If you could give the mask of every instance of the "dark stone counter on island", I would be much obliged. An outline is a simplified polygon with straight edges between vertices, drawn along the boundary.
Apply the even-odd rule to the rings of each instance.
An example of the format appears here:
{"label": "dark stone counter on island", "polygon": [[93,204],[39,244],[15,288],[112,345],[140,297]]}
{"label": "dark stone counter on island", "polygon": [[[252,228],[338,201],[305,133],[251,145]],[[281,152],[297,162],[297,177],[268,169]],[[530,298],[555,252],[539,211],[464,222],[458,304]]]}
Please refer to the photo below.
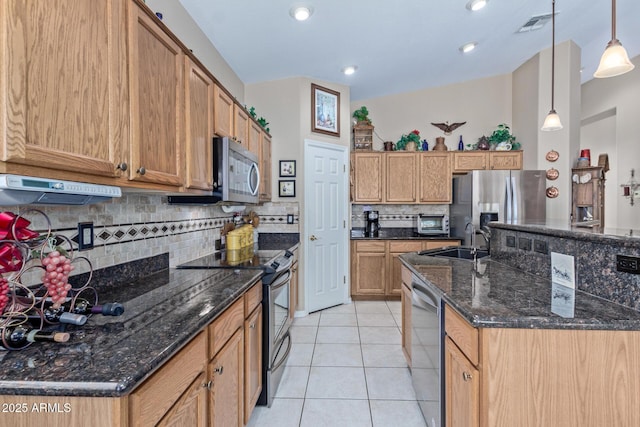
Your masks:
{"label": "dark stone counter on island", "polygon": [[475,327],[577,329],[618,330],[640,330],[640,312],[591,295],[585,292],[556,286],[551,281],[519,270],[488,258],[479,259],[475,265],[473,261],[424,256],[416,253],[400,255],[401,260],[411,271],[431,284],[432,289],[439,292],[445,302],[454,308]]}

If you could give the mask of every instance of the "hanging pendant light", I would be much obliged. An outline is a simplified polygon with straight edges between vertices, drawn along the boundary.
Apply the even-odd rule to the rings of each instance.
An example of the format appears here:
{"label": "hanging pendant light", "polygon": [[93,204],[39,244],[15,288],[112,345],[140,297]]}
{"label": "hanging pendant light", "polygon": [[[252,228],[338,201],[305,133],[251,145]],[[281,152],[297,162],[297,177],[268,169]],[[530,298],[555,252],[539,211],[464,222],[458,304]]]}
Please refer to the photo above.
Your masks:
{"label": "hanging pendant light", "polygon": [[612,38],[609,42],[601,58],[599,66],[593,76],[597,78],[604,78],[618,76],[634,69],[634,65],[629,59],[627,52],[616,37],[616,0],[612,0]]}
{"label": "hanging pendant light", "polygon": [[555,72],[555,0],[552,0],[552,61],[551,92],[551,109],[546,117],[541,130],[544,131],[554,131],[559,130],[563,128],[559,116],[555,110],[554,105],[554,94]]}

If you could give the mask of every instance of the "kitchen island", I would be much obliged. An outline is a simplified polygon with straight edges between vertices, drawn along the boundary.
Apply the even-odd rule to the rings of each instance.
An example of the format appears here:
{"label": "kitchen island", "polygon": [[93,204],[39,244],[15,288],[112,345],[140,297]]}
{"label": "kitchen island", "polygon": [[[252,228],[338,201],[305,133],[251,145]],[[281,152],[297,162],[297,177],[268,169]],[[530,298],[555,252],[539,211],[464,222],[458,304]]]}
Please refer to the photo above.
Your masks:
{"label": "kitchen island", "polygon": [[[536,258],[520,249],[500,247],[506,240],[504,234],[496,233],[501,241],[492,242],[492,256],[474,261],[420,255],[416,253],[401,255],[404,286],[411,286],[410,280],[419,280],[442,297],[444,318],[443,353],[444,411],[447,425],[498,426],[525,426],[558,425],[567,426],[640,425],[640,378],[637,373],[640,366],[640,312],[584,291],[581,283],[573,290],[551,283],[550,270],[541,271],[536,275],[511,266],[506,261],[523,262],[527,257]],[[558,248],[547,230],[545,240],[549,245],[548,252]],[[572,236],[562,234],[563,245]],[[550,265],[539,259],[539,264],[549,269]],[[538,233],[526,238],[543,239]],[[500,231],[513,230],[505,225]],[[602,236],[593,236],[593,240],[602,240]]]}
{"label": "kitchen island", "polygon": [[[124,315],[117,317],[92,316],[83,327],[67,327],[72,336],[68,343],[35,343],[23,350],[2,353],[3,374],[0,378],[0,402],[5,410],[0,420],[0,426],[28,426],[37,424],[57,426],[85,426],[89,419],[101,419],[100,425],[119,426],[152,424],[171,415],[186,413],[186,419],[207,419],[207,412],[202,409],[208,406],[211,414],[221,394],[217,383],[223,384],[225,380],[208,381],[217,371],[219,360],[228,355],[227,361],[236,364],[235,371],[242,372],[244,363],[243,330],[250,334],[253,322],[243,329],[243,322],[252,321],[259,311],[262,292],[260,269],[225,269],[187,270],[165,268],[137,280],[121,282],[116,279],[97,287],[101,301],[118,301],[125,306]],[[266,245],[271,250],[291,248],[291,243]],[[192,371],[194,376],[185,383],[179,376]],[[169,402],[164,398],[176,393],[178,400]],[[242,425],[247,421],[226,419],[230,423]],[[243,399],[243,388],[240,382],[236,391]],[[232,351],[224,353],[232,342]],[[235,414],[243,415],[242,408]],[[234,374],[226,368],[224,372]]]}

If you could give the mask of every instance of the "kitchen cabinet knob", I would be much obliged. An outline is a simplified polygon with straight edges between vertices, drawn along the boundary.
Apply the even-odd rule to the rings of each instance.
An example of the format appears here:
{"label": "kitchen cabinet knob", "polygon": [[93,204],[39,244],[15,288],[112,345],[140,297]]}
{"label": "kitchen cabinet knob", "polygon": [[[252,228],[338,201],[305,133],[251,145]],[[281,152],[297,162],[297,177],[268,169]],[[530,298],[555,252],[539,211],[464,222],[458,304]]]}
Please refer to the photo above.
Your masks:
{"label": "kitchen cabinet knob", "polygon": [[123,162],[116,166],[116,168],[120,170],[125,171],[129,168],[128,167],[127,163]]}
{"label": "kitchen cabinet knob", "polygon": [[318,239],[315,235],[311,235],[310,238],[311,241],[316,241]]}
{"label": "kitchen cabinet knob", "polygon": [[212,385],[212,381],[210,380],[207,382],[202,384],[202,387],[207,389],[210,390],[211,390]]}
{"label": "kitchen cabinet knob", "polygon": [[146,171],[147,170],[143,167],[140,167],[136,172],[141,175],[145,175]]}
{"label": "kitchen cabinet knob", "polygon": [[251,323],[253,324],[250,324],[250,329],[255,329],[255,325],[256,327],[255,323]]}
{"label": "kitchen cabinet knob", "polygon": [[219,366],[214,369],[214,372],[219,374],[222,375],[223,371],[223,366]]}
{"label": "kitchen cabinet knob", "polygon": [[471,381],[473,378],[473,376],[469,373],[465,371],[462,374],[463,380],[466,382]]}

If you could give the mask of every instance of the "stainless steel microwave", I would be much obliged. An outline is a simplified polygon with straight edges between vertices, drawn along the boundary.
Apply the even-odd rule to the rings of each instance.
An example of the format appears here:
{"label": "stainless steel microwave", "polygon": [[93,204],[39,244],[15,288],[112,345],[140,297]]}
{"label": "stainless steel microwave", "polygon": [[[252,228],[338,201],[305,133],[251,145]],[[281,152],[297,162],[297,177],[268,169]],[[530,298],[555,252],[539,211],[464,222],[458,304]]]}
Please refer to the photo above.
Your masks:
{"label": "stainless steel microwave", "polygon": [[257,156],[238,143],[227,137],[213,137],[213,191],[211,195],[173,195],[168,197],[168,203],[173,204],[196,204],[237,203],[259,203],[259,195],[260,175]]}
{"label": "stainless steel microwave", "polygon": [[449,235],[449,219],[448,215],[440,214],[419,214],[417,221],[417,233],[423,235]]}

